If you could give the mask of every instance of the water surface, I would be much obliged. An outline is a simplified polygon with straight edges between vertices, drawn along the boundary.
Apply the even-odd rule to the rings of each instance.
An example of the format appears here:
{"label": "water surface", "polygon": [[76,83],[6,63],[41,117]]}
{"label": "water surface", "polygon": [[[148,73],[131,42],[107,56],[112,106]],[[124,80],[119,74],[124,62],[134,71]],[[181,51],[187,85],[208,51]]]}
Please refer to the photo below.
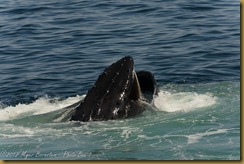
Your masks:
{"label": "water surface", "polygon": [[[68,0],[54,1],[15,0],[0,2],[0,106],[0,159],[139,159],[180,160],[240,160],[240,27],[240,12],[239,1],[231,1],[223,0],[215,1],[205,0],[195,1],[177,0],[165,1],[155,0],[147,2],[141,0],[131,1],[102,1]],[[71,122],[55,122],[50,118],[60,109],[82,99],[88,90],[93,84],[100,73],[109,65],[126,55],[130,55],[134,58],[136,70],[148,70],[154,74],[160,89],[159,95],[154,102],[157,108],[156,112],[148,111],[135,118],[102,122],[75,123]]]}

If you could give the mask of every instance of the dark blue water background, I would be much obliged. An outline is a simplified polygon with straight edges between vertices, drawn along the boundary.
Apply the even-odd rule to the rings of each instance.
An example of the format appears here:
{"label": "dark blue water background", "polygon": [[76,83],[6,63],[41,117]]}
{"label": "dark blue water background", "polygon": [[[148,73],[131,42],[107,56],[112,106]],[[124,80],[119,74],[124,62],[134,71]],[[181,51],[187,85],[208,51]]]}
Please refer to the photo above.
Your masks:
{"label": "dark blue water background", "polygon": [[206,0],[196,1],[111,1],[84,1],[80,0],[66,1],[36,1],[32,0],[22,1],[5,1],[0,4],[0,65],[1,69],[0,78],[0,99],[2,103],[14,104],[27,101],[30,97],[44,95],[64,97],[85,93],[105,67],[125,55],[130,55],[134,58],[136,70],[148,70],[154,73],[159,84],[174,83],[206,83],[220,81],[239,81],[240,67],[240,56],[239,1],[210,1]]}
{"label": "dark blue water background", "polygon": [[[32,0],[8,0],[0,2],[0,105],[2,111],[9,107],[21,104],[31,104],[42,97],[64,99],[78,95],[86,94],[87,90],[91,87],[99,75],[106,67],[124,56],[128,55],[133,56],[136,70],[148,70],[154,74],[159,87],[175,92],[191,92],[186,95],[210,92],[210,94],[217,98],[216,106],[211,107],[206,111],[199,111],[183,114],[178,113],[165,115],[161,113],[143,118],[136,118],[140,121],[126,120],[121,122],[114,122],[114,128],[108,124],[89,124],[83,128],[78,129],[68,124],[61,130],[61,125],[51,124],[36,124],[19,127],[19,122],[11,124],[2,122],[2,153],[15,150],[36,150],[41,145],[36,145],[36,135],[41,136],[37,142],[44,145],[41,150],[55,153],[55,150],[86,150],[90,157],[84,156],[84,159],[221,159],[239,159],[239,117],[240,45],[240,12],[239,1],[215,0],[154,0],[150,1],[136,0],[99,1],[91,0],[44,0],[40,1]],[[21,130],[17,136],[22,135],[22,130],[35,137],[26,138],[17,137],[11,140],[8,133],[15,135],[19,129]],[[73,140],[71,140],[63,134],[71,129]],[[60,147],[56,148],[52,146],[52,139],[59,143]],[[23,149],[14,143],[23,143]],[[85,136],[73,136],[77,132]],[[19,111],[23,109],[17,106],[14,110]],[[98,146],[105,144],[105,150]],[[106,127],[104,131],[99,131],[102,127]],[[16,125],[16,131],[11,131]],[[68,159],[63,156],[57,158]],[[74,144],[79,146],[73,149]],[[188,137],[188,141],[183,138]],[[2,158],[7,158],[3,154]]]}

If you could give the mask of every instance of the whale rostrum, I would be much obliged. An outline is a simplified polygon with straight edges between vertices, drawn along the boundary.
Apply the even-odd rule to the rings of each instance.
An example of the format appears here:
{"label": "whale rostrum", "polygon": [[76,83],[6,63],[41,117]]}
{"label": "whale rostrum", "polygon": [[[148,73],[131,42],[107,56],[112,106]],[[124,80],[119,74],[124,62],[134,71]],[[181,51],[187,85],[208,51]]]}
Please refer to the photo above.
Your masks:
{"label": "whale rostrum", "polygon": [[152,73],[147,71],[143,71],[135,72],[134,67],[134,63],[133,58],[129,56],[125,56],[105,69],[88,92],[83,100],[71,106],[66,108],[70,110],[70,107],[74,107],[74,110],[68,111],[66,113],[67,116],[61,116],[64,118],[70,117],[69,121],[81,121],[85,122],[90,121],[101,121],[117,119],[130,117],[138,115],[143,112],[146,108],[151,103],[154,96],[158,94],[158,91],[155,79]]}

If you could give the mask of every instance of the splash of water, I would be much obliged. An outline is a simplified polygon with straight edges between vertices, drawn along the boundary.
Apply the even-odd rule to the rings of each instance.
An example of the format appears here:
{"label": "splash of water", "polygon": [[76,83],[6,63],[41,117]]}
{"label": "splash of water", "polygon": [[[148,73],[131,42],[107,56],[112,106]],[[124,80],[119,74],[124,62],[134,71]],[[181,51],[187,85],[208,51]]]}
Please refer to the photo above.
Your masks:
{"label": "splash of water", "polygon": [[35,115],[47,113],[64,108],[65,107],[75,103],[84,98],[84,94],[83,96],[70,97],[64,100],[60,101],[61,100],[53,101],[51,99],[47,97],[42,97],[33,102],[29,104],[19,104],[15,106],[10,106],[0,109],[0,121],[4,121],[21,118],[33,115]]}
{"label": "splash of water", "polygon": [[216,103],[217,97],[213,96],[211,93],[199,94],[195,92],[182,92],[174,93],[167,91],[161,90],[159,93],[158,97],[155,98],[154,101],[155,106],[157,107],[159,111],[171,112],[184,111],[186,112],[194,110],[201,108],[208,107],[213,105]]}

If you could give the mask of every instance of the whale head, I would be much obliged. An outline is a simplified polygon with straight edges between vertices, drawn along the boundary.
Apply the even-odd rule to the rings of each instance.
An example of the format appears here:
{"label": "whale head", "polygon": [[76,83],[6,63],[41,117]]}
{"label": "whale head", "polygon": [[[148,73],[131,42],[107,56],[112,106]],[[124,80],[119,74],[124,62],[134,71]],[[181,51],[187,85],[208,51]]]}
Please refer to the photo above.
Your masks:
{"label": "whale head", "polygon": [[[136,74],[134,70],[134,62],[132,57],[126,56],[106,68],[103,72],[98,78],[93,86],[88,92],[84,99],[76,109],[75,113],[70,120],[79,121],[90,121],[107,120],[127,117],[129,114],[134,113],[129,110],[132,110],[131,105],[135,104],[135,102],[142,98],[142,95],[139,82]],[[135,111],[138,112],[138,109]]]}

